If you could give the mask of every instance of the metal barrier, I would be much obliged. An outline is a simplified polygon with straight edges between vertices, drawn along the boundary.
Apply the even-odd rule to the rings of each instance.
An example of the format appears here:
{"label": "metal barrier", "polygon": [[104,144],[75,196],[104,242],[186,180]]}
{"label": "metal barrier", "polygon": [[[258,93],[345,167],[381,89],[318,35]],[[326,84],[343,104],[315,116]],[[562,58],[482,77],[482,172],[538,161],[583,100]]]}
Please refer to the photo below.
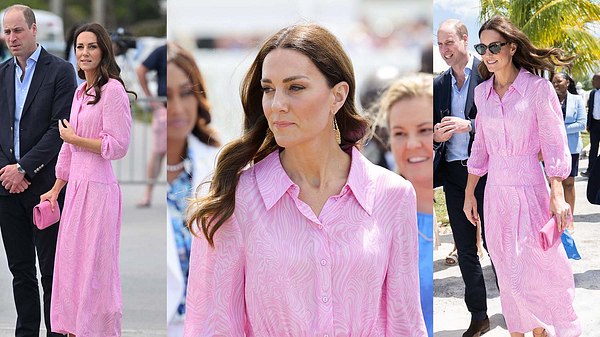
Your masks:
{"label": "metal barrier", "polygon": [[[163,126],[165,129],[162,133],[158,132],[153,132],[153,127],[152,122],[155,114],[152,108],[152,103],[166,104],[166,97],[159,97],[145,98],[131,99],[132,126],[131,133],[131,141],[127,155],[123,158],[113,162],[113,168],[120,184],[146,184],[150,182],[147,172],[147,166],[152,154],[154,138],[157,134],[162,136],[166,135],[166,121]],[[164,158],[160,165],[160,173],[154,181],[157,184],[165,184],[166,180]],[[160,140],[166,149],[166,137]],[[166,110],[165,113],[165,121],[166,119]]]}

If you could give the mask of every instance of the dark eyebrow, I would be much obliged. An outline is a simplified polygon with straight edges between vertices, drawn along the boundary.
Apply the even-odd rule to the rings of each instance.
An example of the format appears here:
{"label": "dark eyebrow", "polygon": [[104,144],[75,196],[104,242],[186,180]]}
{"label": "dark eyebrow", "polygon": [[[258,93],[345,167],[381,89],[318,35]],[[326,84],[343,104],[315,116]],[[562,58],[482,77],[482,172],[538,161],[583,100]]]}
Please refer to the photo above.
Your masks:
{"label": "dark eyebrow", "polygon": [[[417,125],[418,127],[431,126],[431,122],[425,122],[421,123]],[[394,129],[399,128],[403,128],[403,125],[396,125],[392,127]]]}
{"label": "dark eyebrow", "polygon": [[[296,80],[301,79],[309,79],[309,77],[302,75],[295,75],[297,76],[292,76],[288,77],[283,80],[283,83],[285,83]],[[267,83],[271,83],[273,82],[269,79],[261,79],[261,82]]]}

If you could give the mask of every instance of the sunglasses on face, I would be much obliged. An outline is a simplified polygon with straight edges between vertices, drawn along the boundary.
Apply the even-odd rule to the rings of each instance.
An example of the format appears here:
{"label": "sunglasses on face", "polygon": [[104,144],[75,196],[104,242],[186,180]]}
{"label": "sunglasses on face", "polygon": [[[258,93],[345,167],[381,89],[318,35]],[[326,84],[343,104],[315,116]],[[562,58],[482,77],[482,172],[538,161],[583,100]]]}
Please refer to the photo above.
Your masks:
{"label": "sunglasses on face", "polygon": [[482,43],[474,45],[475,50],[478,54],[483,55],[485,54],[487,49],[489,48],[489,51],[493,54],[498,54],[503,46],[508,44],[510,42],[501,42],[503,43],[498,42],[494,42],[488,45],[482,44]]}

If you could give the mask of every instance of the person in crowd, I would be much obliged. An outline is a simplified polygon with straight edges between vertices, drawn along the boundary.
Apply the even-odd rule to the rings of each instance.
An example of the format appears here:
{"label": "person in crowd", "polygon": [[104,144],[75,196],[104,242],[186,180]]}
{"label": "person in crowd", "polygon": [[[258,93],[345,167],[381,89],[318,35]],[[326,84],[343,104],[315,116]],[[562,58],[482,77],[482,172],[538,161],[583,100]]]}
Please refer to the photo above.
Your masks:
{"label": "person in crowd", "polygon": [[[574,215],[575,197],[576,199],[575,188],[575,178],[578,174],[579,155],[582,149],[582,140],[580,136],[580,132],[585,130],[587,117],[585,111],[585,106],[583,100],[578,94],[573,80],[567,73],[559,72],[552,76],[552,82],[560,103],[567,135],[568,145],[572,160],[571,163],[571,171],[568,177],[562,181],[563,188],[566,202],[570,205],[571,211]],[[572,233],[574,229],[572,221],[569,229]]]}
{"label": "person in crowd", "polygon": [[[489,254],[497,272],[502,310],[511,337],[522,337],[531,330],[534,336],[574,337],[582,334],[573,306],[574,282],[571,268],[561,243],[544,250],[540,241],[540,230],[554,216],[558,231],[564,230],[572,219],[572,212],[564,197],[562,181],[571,173],[571,161],[560,103],[550,82],[537,74],[555,71],[557,67],[568,67],[573,58],[564,55],[559,48],[536,48],[526,35],[507,19],[501,16],[495,16],[484,23],[479,30],[480,43],[474,49],[483,57],[478,69],[484,82],[476,88],[474,99],[479,111],[476,121],[477,131],[468,163],[469,176],[465,193],[464,212],[473,225],[480,221],[479,202],[475,196],[475,187],[481,176],[488,175],[484,203],[486,218],[485,235],[487,239]],[[546,172],[550,184],[550,194],[537,156],[541,150]]]}
{"label": "person in crowd", "polygon": [[166,97],[167,65],[167,45],[162,45],[157,48],[137,67],[136,71],[140,85],[147,98],[151,100],[150,105],[153,112],[152,124],[153,136],[152,150],[151,157],[148,163],[147,168],[148,182],[145,194],[137,206],[141,208],[150,207],[152,198],[153,187],[156,179],[160,173],[161,163],[166,153],[167,113],[165,104],[156,100],[156,98],[149,89],[146,76],[151,71],[156,71],[157,83],[157,95],[160,99]]}
{"label": "person in crowd", "polygon": [[[468,174],[465,161],[469,158],[473,138],[477,131],[474,125],[477,109],[473,101],[473,89],[482,81],[476,69],[480,62],[468,52],[468,34],[465,24],[455,19],[450,19],[441,23],[437,33],[438,47],[441,56],[450,68],[435,79],[433,84],[434,96],[433,118],[434,122],[434,146],[436,150],[434,161],[434,187],[443,186],[448,215],[458,256],[458,262],[465,287],[465,301],[471,316],[471,322],[463,337],[474,337],[489,331],[489,319],[487,315],[486,288],[480,261],[480,250],[481,230],[484,226],[482,209],[486,176],[481,178],[474,193],[480,206],[478,211],[481,216],[478,229],[472,226],[462,211]],[[454,252],[451,252],[447,260],[451,263]]]}
{"label": "person in crowd", "polygon": [[39,201],[49,200],[53,208],[63,188],[67,186],[57,243],[51,306],[52,332],[74,336],[104,337],[121,335],[122,315],[122,305],[119,270],[119,243],[122,212],[122,198],[119,185],[113,172],[111,161],[124,157],[129,147],[132,121],[128,93],[120,77],[120,70],[115,61],[108,32],[99,23],[83,24],[74,34],[74,47],[78,65],[78,75],[86,81],[77,88],[73,99],[70,119],[62,119],[56,123],[64,143],[59,153],[54,186],[46,193],[39,197]]}
{"label": "person in crowd", "polygon": [[600,143],[600,72],[593,74],[592,83],[594,89],[590,92],[587,105],[588,109],[587,120],[587,126],[586,128],[590,136],[590,146],[588,167],[586,171],[582,173],[582,176],[589,177],[595,162],[598,156],[598,150]]}
{"label": "person in crowd", "polygon": [[358,113],[355,106],[355,81],[351,62],[338,41],[329,31],[315,24],[301,24],[284,28],[267,39],[261,47],[242,83],[241,95],[245,118],[243,135],[225,146],[220,155],[208,195],[191,204],[190,226],[198,236],[193,240],[184,337],[224,335],[241,336],[299,336],[304,335],[335,336],[344,335],[409,336],[424,337],[426,332],[419,300],[417,211],[414,191],[409,182],[393,172],[374,165],[361,155],[357,148],[369,127],[367,120]]}
{"label": "person in crowd", "polygon": [[[13,56],[0,65],[0,148],[0,183],[0,229],[9,269],[12,275],[12,285],[16,314],[15,336],[39,336],[41,314],[36,262],[37,255],[41,277],[44,322],[49,336],[56,337],[60,335],[51,332],[50,307],[57,235],[61,225],[57,224],[40,231],[33,223],[33,207],[39,203],[40,195],[50,189],[55,178],[55,166],[62,142],[59,134],[58,121],[69,117],[73,95],[76,88],[73,69],[69,63],[50,54],[35,41],[38,29],[34,12],[30,7],[22,5],[12,5],[5,10],[2,18],[4,38],[8,49]],[[64,193],[57,195],[58,204],[62,206],[64,198]]]}
{"label": "person in crowd", "polygon": [[589,202],[596,205],[600,205],[600,166],[596,166],[590,173],[586,190],[587,198]]}
{"label": "person in crowd", "polygon": [[429,74],[418,74],[401,78],[393,82],[381,98],[380,105],[379,119],[389,131],[390,137],[390,145],[399,173],[411,183],[415,189],[417,200],[417,213],[419,241],[419,270],[421,306],[429,337],[433,337],[433,235],[434,231],[433,220],[433,177],[431,168],[434,154],[432,137],[433,133],[433,124],[430,112],[433,108],[433,76]]}
{"label": "person in crowd", "polygon": [[183,324],[185,316],[185,293],[189,271],[189,264],[192,236],[186,225],[186,208],[189,200],[194,196],[194,192],[201,186],[206,190],[202,182],[206,181],[214,169],[217,154],[220,144],[216,132],[209,126],[211,121],[211,111],[204,79],[192,55],[174,43],[169,42],[167,62],[167,86],[166,90],[168,119],[167,130],[167,178],[168,184],[167,203],[167,314],[169,318],[168,329],[168,337],[178,337],[183,335]]}

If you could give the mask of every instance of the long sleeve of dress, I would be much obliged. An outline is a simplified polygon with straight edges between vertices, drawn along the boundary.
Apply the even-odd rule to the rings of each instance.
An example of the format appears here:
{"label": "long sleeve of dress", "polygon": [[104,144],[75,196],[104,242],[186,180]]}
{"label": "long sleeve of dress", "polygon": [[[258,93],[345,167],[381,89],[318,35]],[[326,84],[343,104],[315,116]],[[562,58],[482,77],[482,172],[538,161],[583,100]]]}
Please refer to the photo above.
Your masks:
{"label": "long sleeve of dress", "polygon": [[[130,141],[132,119],[130,110],[129,99],[122,85],[117,81],[111,81],[106,84],[106,89],[103,93],[103,112],[102,131],[100,132],[101,142],[101,153],[102,157],[108,160],[115,160],[124,157],[127,151]],[[110,99],[104,99],[105,97]]]}
{"label": "long sleeve of dress", "polygon": [[576,122],[566,124],[566,133],[568,134],[577,133],[585,130],[587,121],[587,116],[584,105],[583,101],[580,96],[575,95],[573,96],[569,96],[575,98],[576,102],[575,106],[576,112],[575,117],[576,115]]}
{"label": "long sleeve of dress", "polygon": [[538,126],[540,145],[545,166],[546,175],[549,177],[560,177],[564,179],[568,176],[571,170],[571,158],[568,146],[562,113],[560,103],[550,82],[546,80],[540,82],[537,92],[539,96],[536,100],[535,112]]}
{"label": "long sleeve of dress", "polygon": [[199,237],[194,237],[192,245],[187,293],[184,337],[210,337],[217,336],[238,337],[245,336],[246,323],[245,302],[245,258],[242,234],[234,215],[220,227],[214,238],[214,248],[210,246],[201,232]]}
{"label": "long sleeve of dress", "polygon": [[486,147],[484,134],[483,129],[480,124],[481,122],[481,118],[479,114],[475,120],[475,130],[477,130],[475,134],[474,139],[472,146],[471,151],[467,164],[469,173],[479,176],[484,176],[488,170],[489,154]]}
{"label": "long sleeve of dress", "polygon": [[407,188],[405,194],[401,199],[399,209],[406,210],[398,216],[398,226],[392,242],[386,279],[384,284],[383,297],[386,303],[386,312],[387,323],[385,331],[387,336],[400,336],[423,337],[427,336],[420,303],[418,268],[418,228],[416,214],[416,202],[415,191],[411,188]]}
{"label": "long sleeve of dress", "polygon": [[60,150],[55,168],[55,172],[56,178],[66,181],[70,180],[69,179],[69,175],[71,160],[71,145],[65,142],[64,142]]}

